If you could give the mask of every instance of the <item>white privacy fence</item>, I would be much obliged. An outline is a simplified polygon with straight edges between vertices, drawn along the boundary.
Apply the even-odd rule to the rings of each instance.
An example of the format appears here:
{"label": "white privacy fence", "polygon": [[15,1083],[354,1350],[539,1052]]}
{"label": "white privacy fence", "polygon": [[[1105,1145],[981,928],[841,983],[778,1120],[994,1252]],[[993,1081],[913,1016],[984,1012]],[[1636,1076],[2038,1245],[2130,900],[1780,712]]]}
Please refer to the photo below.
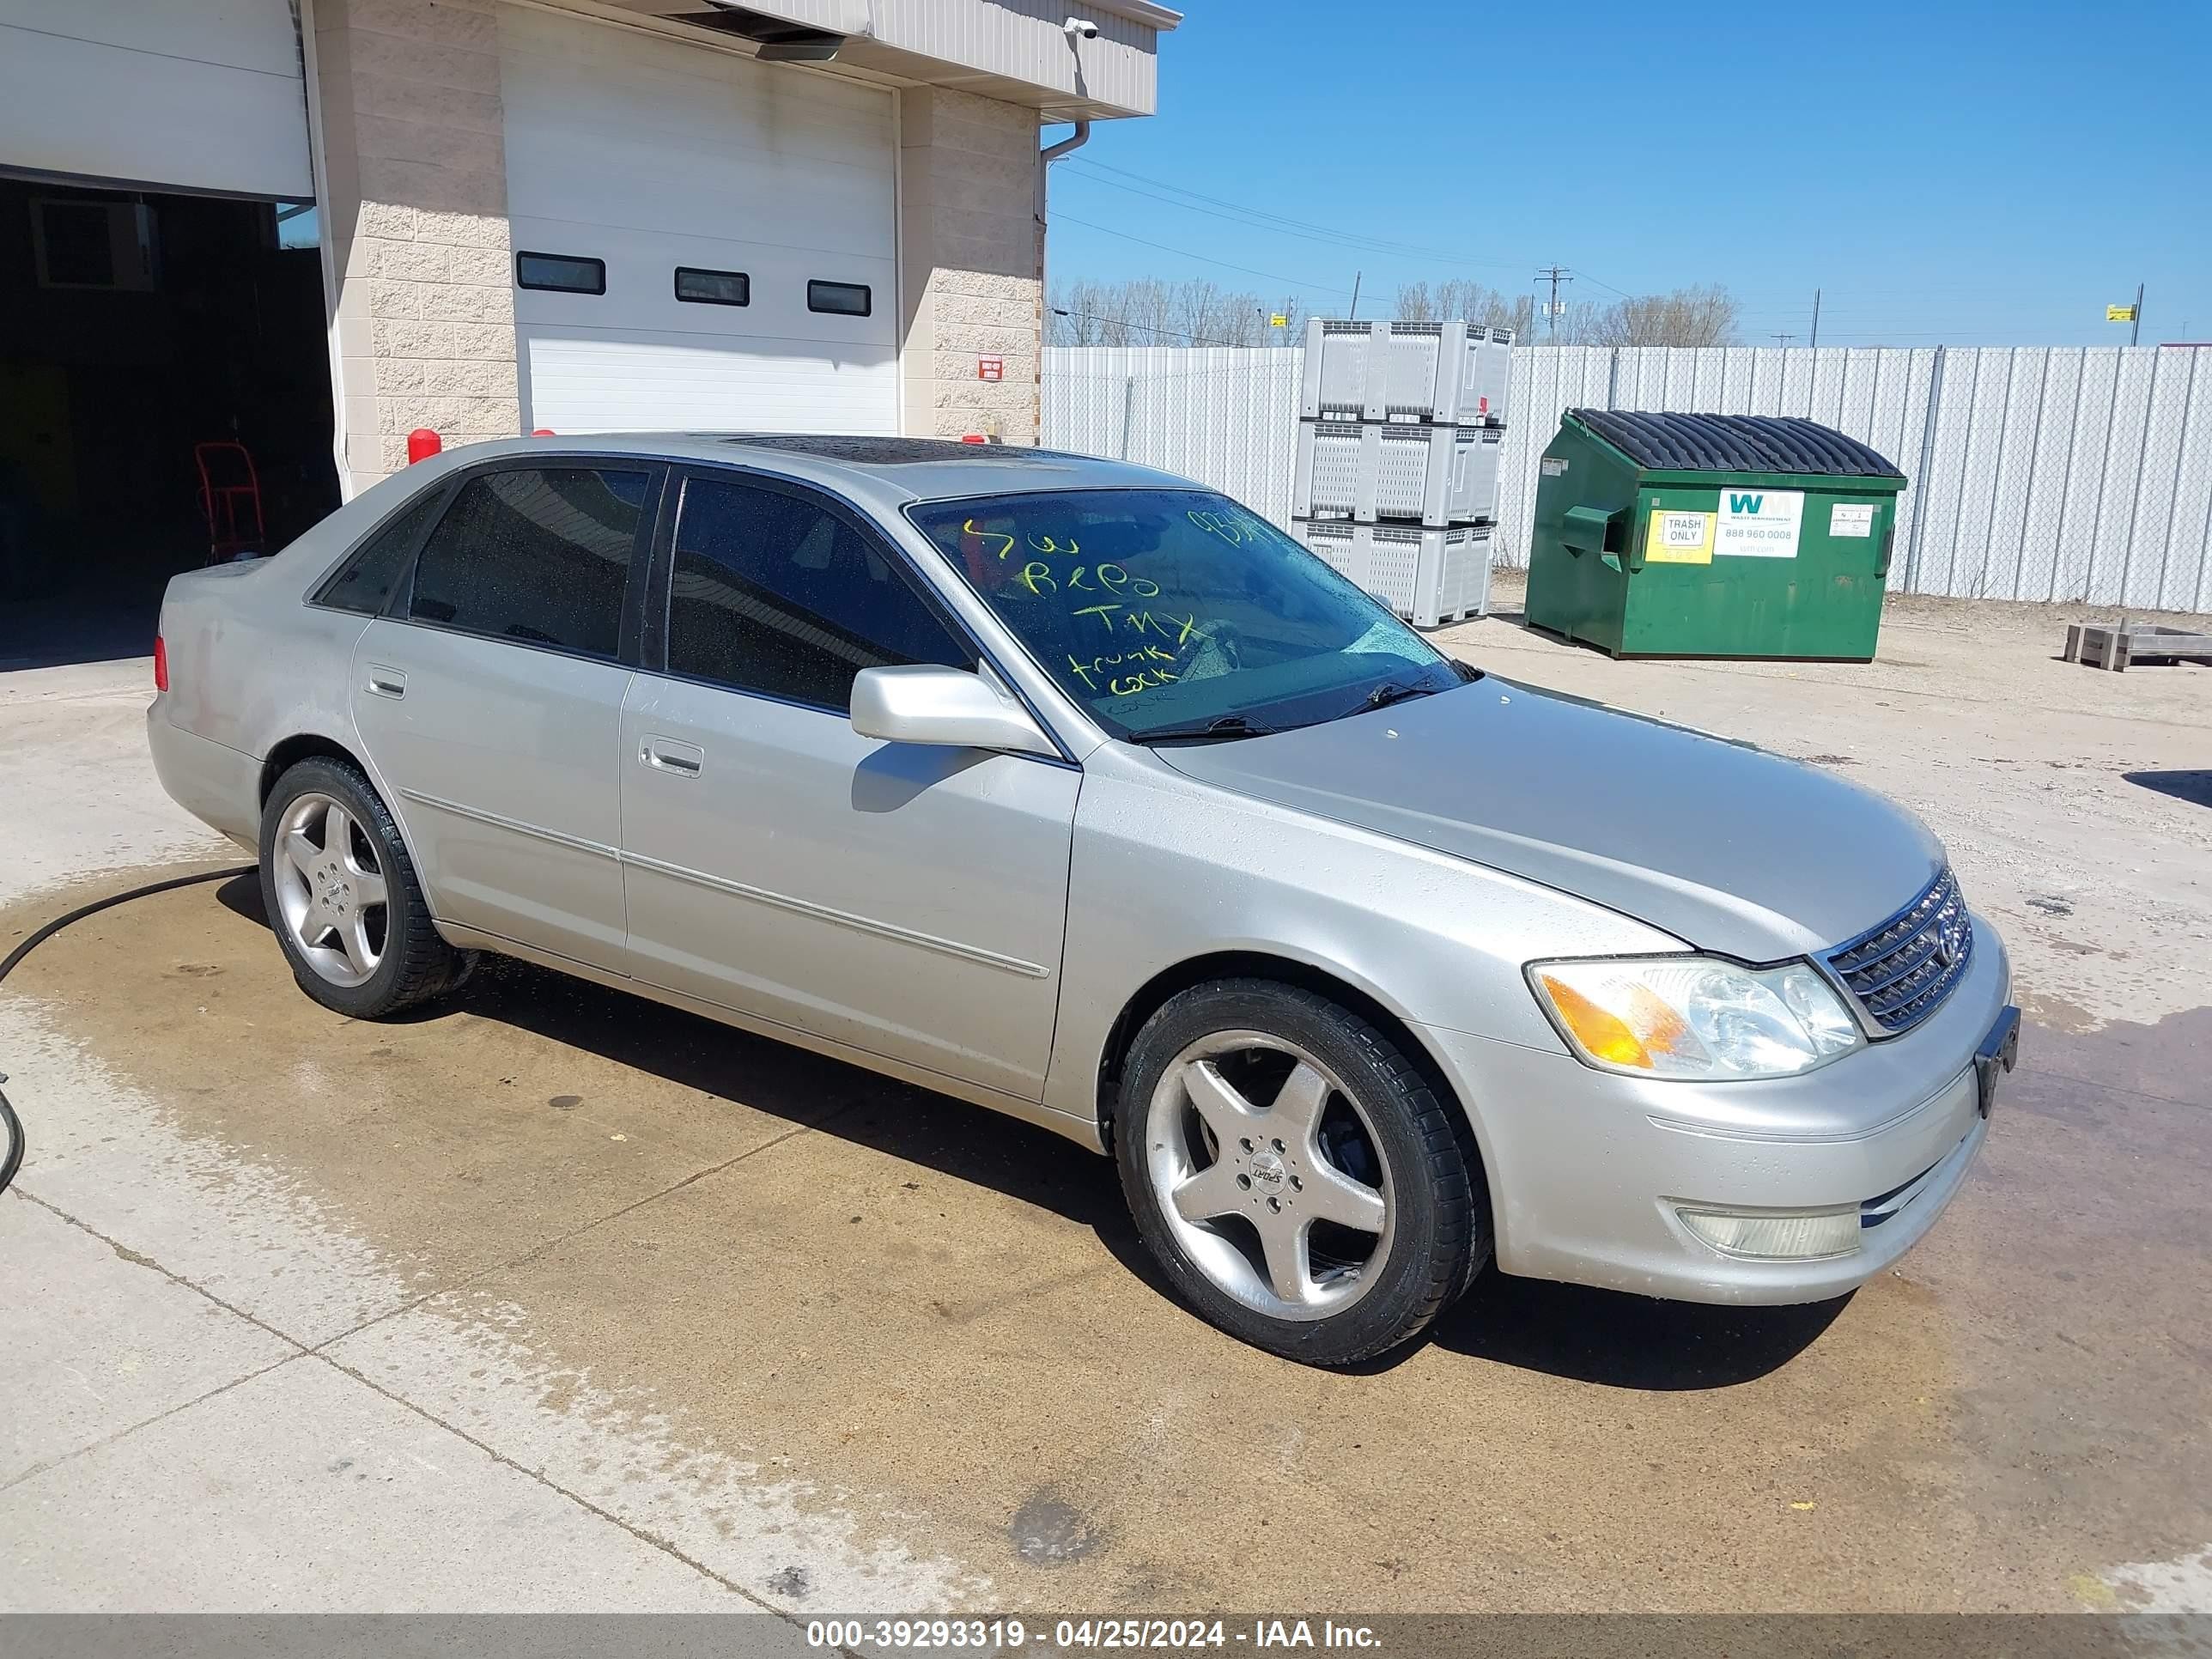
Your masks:
{"label": "white privacy fence", "polygon": [[[1809,416],[1869,444],[1906,474],[1889,585],[1899,592],[2203,611],[2212,599],[2212,349],[2088,348],[1882,349],[1527,347],[1516,350],[1496,538],[1501,563],[1525,564],[1540,457],[1568,407]],[[1303,352],[1297,349],[1061,347],[1044,352],[1042,441],[1049,447],[1128,459],[1200,479],[1288,527]]]}

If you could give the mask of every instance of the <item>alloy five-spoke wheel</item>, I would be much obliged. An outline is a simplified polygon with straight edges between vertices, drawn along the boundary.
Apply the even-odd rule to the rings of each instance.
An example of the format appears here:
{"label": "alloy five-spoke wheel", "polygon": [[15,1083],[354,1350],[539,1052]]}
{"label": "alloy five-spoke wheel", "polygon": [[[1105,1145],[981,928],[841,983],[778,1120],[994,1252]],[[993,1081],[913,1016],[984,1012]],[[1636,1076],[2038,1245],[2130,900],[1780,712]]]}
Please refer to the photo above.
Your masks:
{"label": "alloy five-spoke wheel", "polygon": [[398,825],[360,768],[339,755],[317,755],[294,764],[277,779],[265,803],[260,834],[260,872],[264,909],[302,989],[322,1006],[353,1018],[380,1018],[459,985],[474,957],[450,945],[438,931]]}
{"label": "alloy five-spoke wheel", "polygon": [[382,959],[389,929],[388,890],[374,843],[343,804],[322,793],[310,792],[297,796],[288,807],[276,840],[274,874],[282,926],[287,929],[301,960],[330,984],[349,988],[366,984],[374,975]]}
{"label": "alloy five-spoke wheel", "polygon": [[1175,1056],[1153,1091],[1146,1146],[1153,1187],[1186,1254],[1215,1286],[1261,1314],[1285,1320],[1313,1320],[1345,1309],[1371,1288],[1366,1265],[1389,1251],[1393,1212],[1392,1180],[1364,1108],[1328,1067],[1293,1042],[1258,1030],[1233,1030],[1208,1035]]}
{"label": "alloy five-spoke wheel", "polygon": [[1371,1019],[1310,989],[1267,980],[1237,977],[1200,984],[1172,996],[1145,1021],[1121,1063],[1112,1137],[1125,1191],[1141,1236],[1176,1291],[1197,1311],[1234,1336],[1285,1357],[1316,1364],[1349,1364],[1386,1352],[1417,1335],[1467,1286],[1490,1252],[1487,1208],[1468,1127],[1455,1104],[1440,1097],[1426,1070]]}

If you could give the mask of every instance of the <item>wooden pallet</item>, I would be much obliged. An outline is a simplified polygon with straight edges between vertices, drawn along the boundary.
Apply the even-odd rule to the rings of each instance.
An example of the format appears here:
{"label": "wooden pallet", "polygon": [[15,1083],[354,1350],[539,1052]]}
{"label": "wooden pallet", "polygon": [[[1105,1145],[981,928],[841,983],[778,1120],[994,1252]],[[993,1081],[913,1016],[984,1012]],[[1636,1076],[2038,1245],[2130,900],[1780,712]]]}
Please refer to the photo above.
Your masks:
{"label": "wooden pallet", "polygon": [[2123,623],[2116,626],[2072,624],[2068,628],[2063,659],[2122,672],[2133,663],[2197,661],[2212,664],[2212,635],[2148,624]]}

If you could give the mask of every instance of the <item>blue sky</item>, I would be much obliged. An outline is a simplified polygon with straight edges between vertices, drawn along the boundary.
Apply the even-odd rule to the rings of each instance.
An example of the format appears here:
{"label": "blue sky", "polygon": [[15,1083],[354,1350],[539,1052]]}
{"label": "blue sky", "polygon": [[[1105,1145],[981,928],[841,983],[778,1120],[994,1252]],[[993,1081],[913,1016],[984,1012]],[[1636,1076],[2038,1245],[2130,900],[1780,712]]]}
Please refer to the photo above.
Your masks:
{"label": "blue sky", "polygon": [[[2212,0],[2093,6],[2047,1],[1642,5],[1595,0],[1551,7],[1423,0],[1190,0],[1185,24],[1161,39],[1159,115],[1095,125],[1090,146],[1053,168],[1052,278],[1202,276],[1340,315],[1356,270],[1364,271],[1361,314],[1377,314],[1400,281],[1463,275],[1524,294],[1539,264],[1568,265],[1576,302],[1717,281],[1743,300],[1745,338],[1807,335],[1814,289],[1822,289],[1821,343],[2126,343],[2103,311],[2147,283],[2142,341],[2212,340]],[[1152,179],[1354,239],[1419,247],[1449,258],[1343,245],[1165,201]]]}

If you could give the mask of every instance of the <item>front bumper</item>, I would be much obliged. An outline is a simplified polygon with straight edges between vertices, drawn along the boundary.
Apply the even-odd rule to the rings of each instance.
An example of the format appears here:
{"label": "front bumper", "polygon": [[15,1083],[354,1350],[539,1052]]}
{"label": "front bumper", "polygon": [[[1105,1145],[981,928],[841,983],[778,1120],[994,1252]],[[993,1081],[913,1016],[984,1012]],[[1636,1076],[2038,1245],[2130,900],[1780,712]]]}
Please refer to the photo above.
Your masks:
{"label": "front bumper", "polygon": [[[1571,1056],[1428,1026],[1423,1032],[1468,1107],[1490,1177],[1498,1264],[1504,1272],[1703,1303],[1787,1304],[1820,1300],[1851,1291],[1894,1261],[1925,1233],[1956,1191],[1987,1133],[1981,1080],[1992,1068],[1976,1056],[2008,1009],[2009,960],[1993,927],[1978,916],[1974,965],[1941,1009],[1917,1029],[1798,1078],[1705,1085],[1625,1077],[1587,1067]],[[1727,1255],[1692,1234],[1676,1212],[1681,1208],[1791,1211],[1859,1206],[1857,1249],[1826,1259],[1774,1261]]]}

